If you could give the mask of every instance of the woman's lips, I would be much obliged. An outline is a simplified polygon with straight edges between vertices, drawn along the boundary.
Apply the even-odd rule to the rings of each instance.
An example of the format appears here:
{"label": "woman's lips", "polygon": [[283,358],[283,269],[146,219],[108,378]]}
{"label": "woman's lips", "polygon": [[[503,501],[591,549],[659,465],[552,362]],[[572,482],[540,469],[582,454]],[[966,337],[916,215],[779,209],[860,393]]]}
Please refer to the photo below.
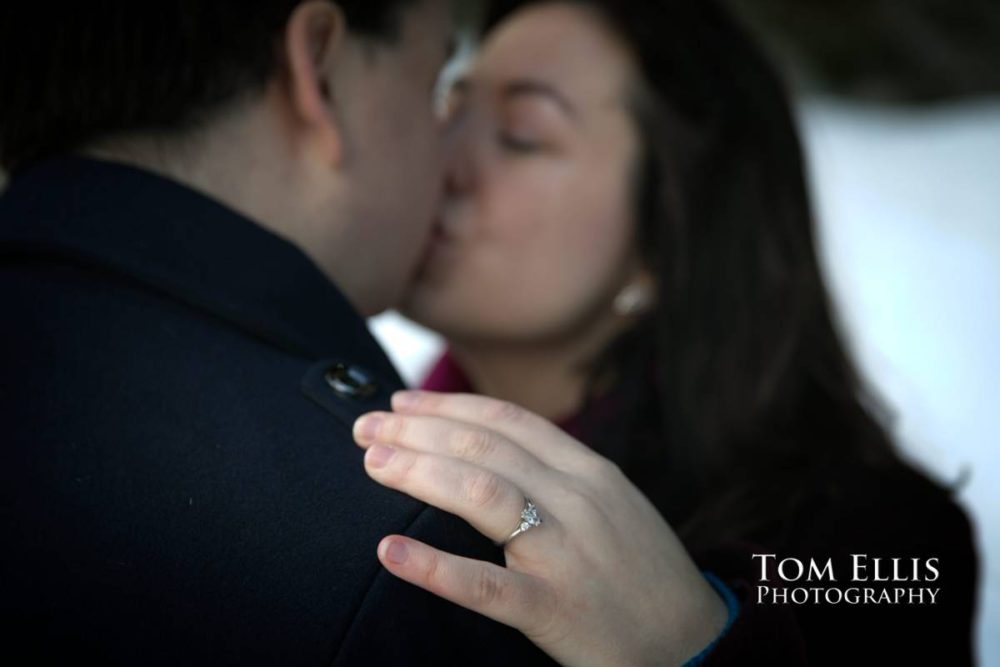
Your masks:
{"label": "woman's lips", "polygon": [[456,240],[461,237],[463,229],[463,225],[456,215],[444,215],[438,218],[438,222],[435,226],[437,231],[444,237],[449,240]]}
{"label": "woman's lips", "polygon": [[441,264],[446,255],[450,254],[456,241],[439,218],[433,225],[422,257],[418,269],[418,276],[427,276],[432,267]]}
{"label": "woman's lips", "polygon": [[447,231],[442,220],[438,219],[433,225],[431,233],[431,241],[436,242],[444,240],[448,240],[450,236]]}

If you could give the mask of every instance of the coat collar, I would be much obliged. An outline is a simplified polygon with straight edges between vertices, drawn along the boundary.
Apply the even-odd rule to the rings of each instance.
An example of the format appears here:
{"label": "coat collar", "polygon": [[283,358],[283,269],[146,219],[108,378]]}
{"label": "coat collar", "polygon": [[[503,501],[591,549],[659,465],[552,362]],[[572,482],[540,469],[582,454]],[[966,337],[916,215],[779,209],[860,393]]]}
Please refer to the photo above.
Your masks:
{"label": "coat collar", "polygon": [[56,256],[121,275],[221,319],[255,337],[310,361],[332,356],[362,364],[390,382],[400,384],[397,373],[368,330],[365,322],[343,295],[298,248],[226,206],[175,181],[132,166],[79,156],[64,156],[39,163],[16,174],[0,199],[0,250],[3,254]]}

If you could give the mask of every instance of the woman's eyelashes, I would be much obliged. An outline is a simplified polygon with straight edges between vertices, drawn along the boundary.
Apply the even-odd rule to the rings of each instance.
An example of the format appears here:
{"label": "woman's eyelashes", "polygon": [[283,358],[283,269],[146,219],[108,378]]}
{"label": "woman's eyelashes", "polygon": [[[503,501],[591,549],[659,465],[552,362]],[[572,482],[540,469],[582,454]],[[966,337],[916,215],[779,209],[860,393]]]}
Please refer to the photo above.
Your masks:
{"label": "woman's eyelashes", "polygon": [[503,150],[516,154],[522,155],[554,150],[561,141],[563,136],[558,119],[553,119],[553,114],[548,102],[522,96],[505,104],[495,118],[497,139]]}
{"label": "woman's eyelashes", "polygon": [[529,154],[541,150],[542,145],[539,141],[521,136],[517,134],[504,130],[500,130],[497,137],[499,143],[504,149],[517,154]]}

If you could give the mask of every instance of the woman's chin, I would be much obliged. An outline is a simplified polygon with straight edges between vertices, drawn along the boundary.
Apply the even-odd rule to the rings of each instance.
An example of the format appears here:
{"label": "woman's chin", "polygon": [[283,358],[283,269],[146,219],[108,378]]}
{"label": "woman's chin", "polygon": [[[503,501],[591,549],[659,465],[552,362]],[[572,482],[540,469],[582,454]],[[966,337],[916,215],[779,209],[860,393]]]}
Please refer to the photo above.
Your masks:
{"label": "woman's chin", "polygon": [[438,318],[434,315],[441,310],[440,297],[436,288],[419,277],[409,287],[396,307],[397,312],[412,321],[428,328],[435,329],[434,322]]}
{"label": "woman's chin", "polygon": [[460,307],[458,301],[447,294],[441,287],[424,284],[414,284],[406,294],[396,310],[403,316],[415,323],[448,339],[460,336],[468,322],[476,320],[476,315],[467,308]]}

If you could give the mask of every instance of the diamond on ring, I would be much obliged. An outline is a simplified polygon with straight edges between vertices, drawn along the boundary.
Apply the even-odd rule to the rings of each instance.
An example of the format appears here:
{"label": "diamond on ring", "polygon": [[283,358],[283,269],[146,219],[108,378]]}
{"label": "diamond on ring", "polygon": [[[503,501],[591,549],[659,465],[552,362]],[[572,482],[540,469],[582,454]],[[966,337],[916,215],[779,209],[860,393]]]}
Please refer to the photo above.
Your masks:
{"label": "diamond on ring", "polygon": [[521,513],[518,526],[513,531],[510,535],[500,546],[505,546],[515,537],[528,530],[541,524],[542,520],[535,505],[529,498],[525,497],[525,503]]}

